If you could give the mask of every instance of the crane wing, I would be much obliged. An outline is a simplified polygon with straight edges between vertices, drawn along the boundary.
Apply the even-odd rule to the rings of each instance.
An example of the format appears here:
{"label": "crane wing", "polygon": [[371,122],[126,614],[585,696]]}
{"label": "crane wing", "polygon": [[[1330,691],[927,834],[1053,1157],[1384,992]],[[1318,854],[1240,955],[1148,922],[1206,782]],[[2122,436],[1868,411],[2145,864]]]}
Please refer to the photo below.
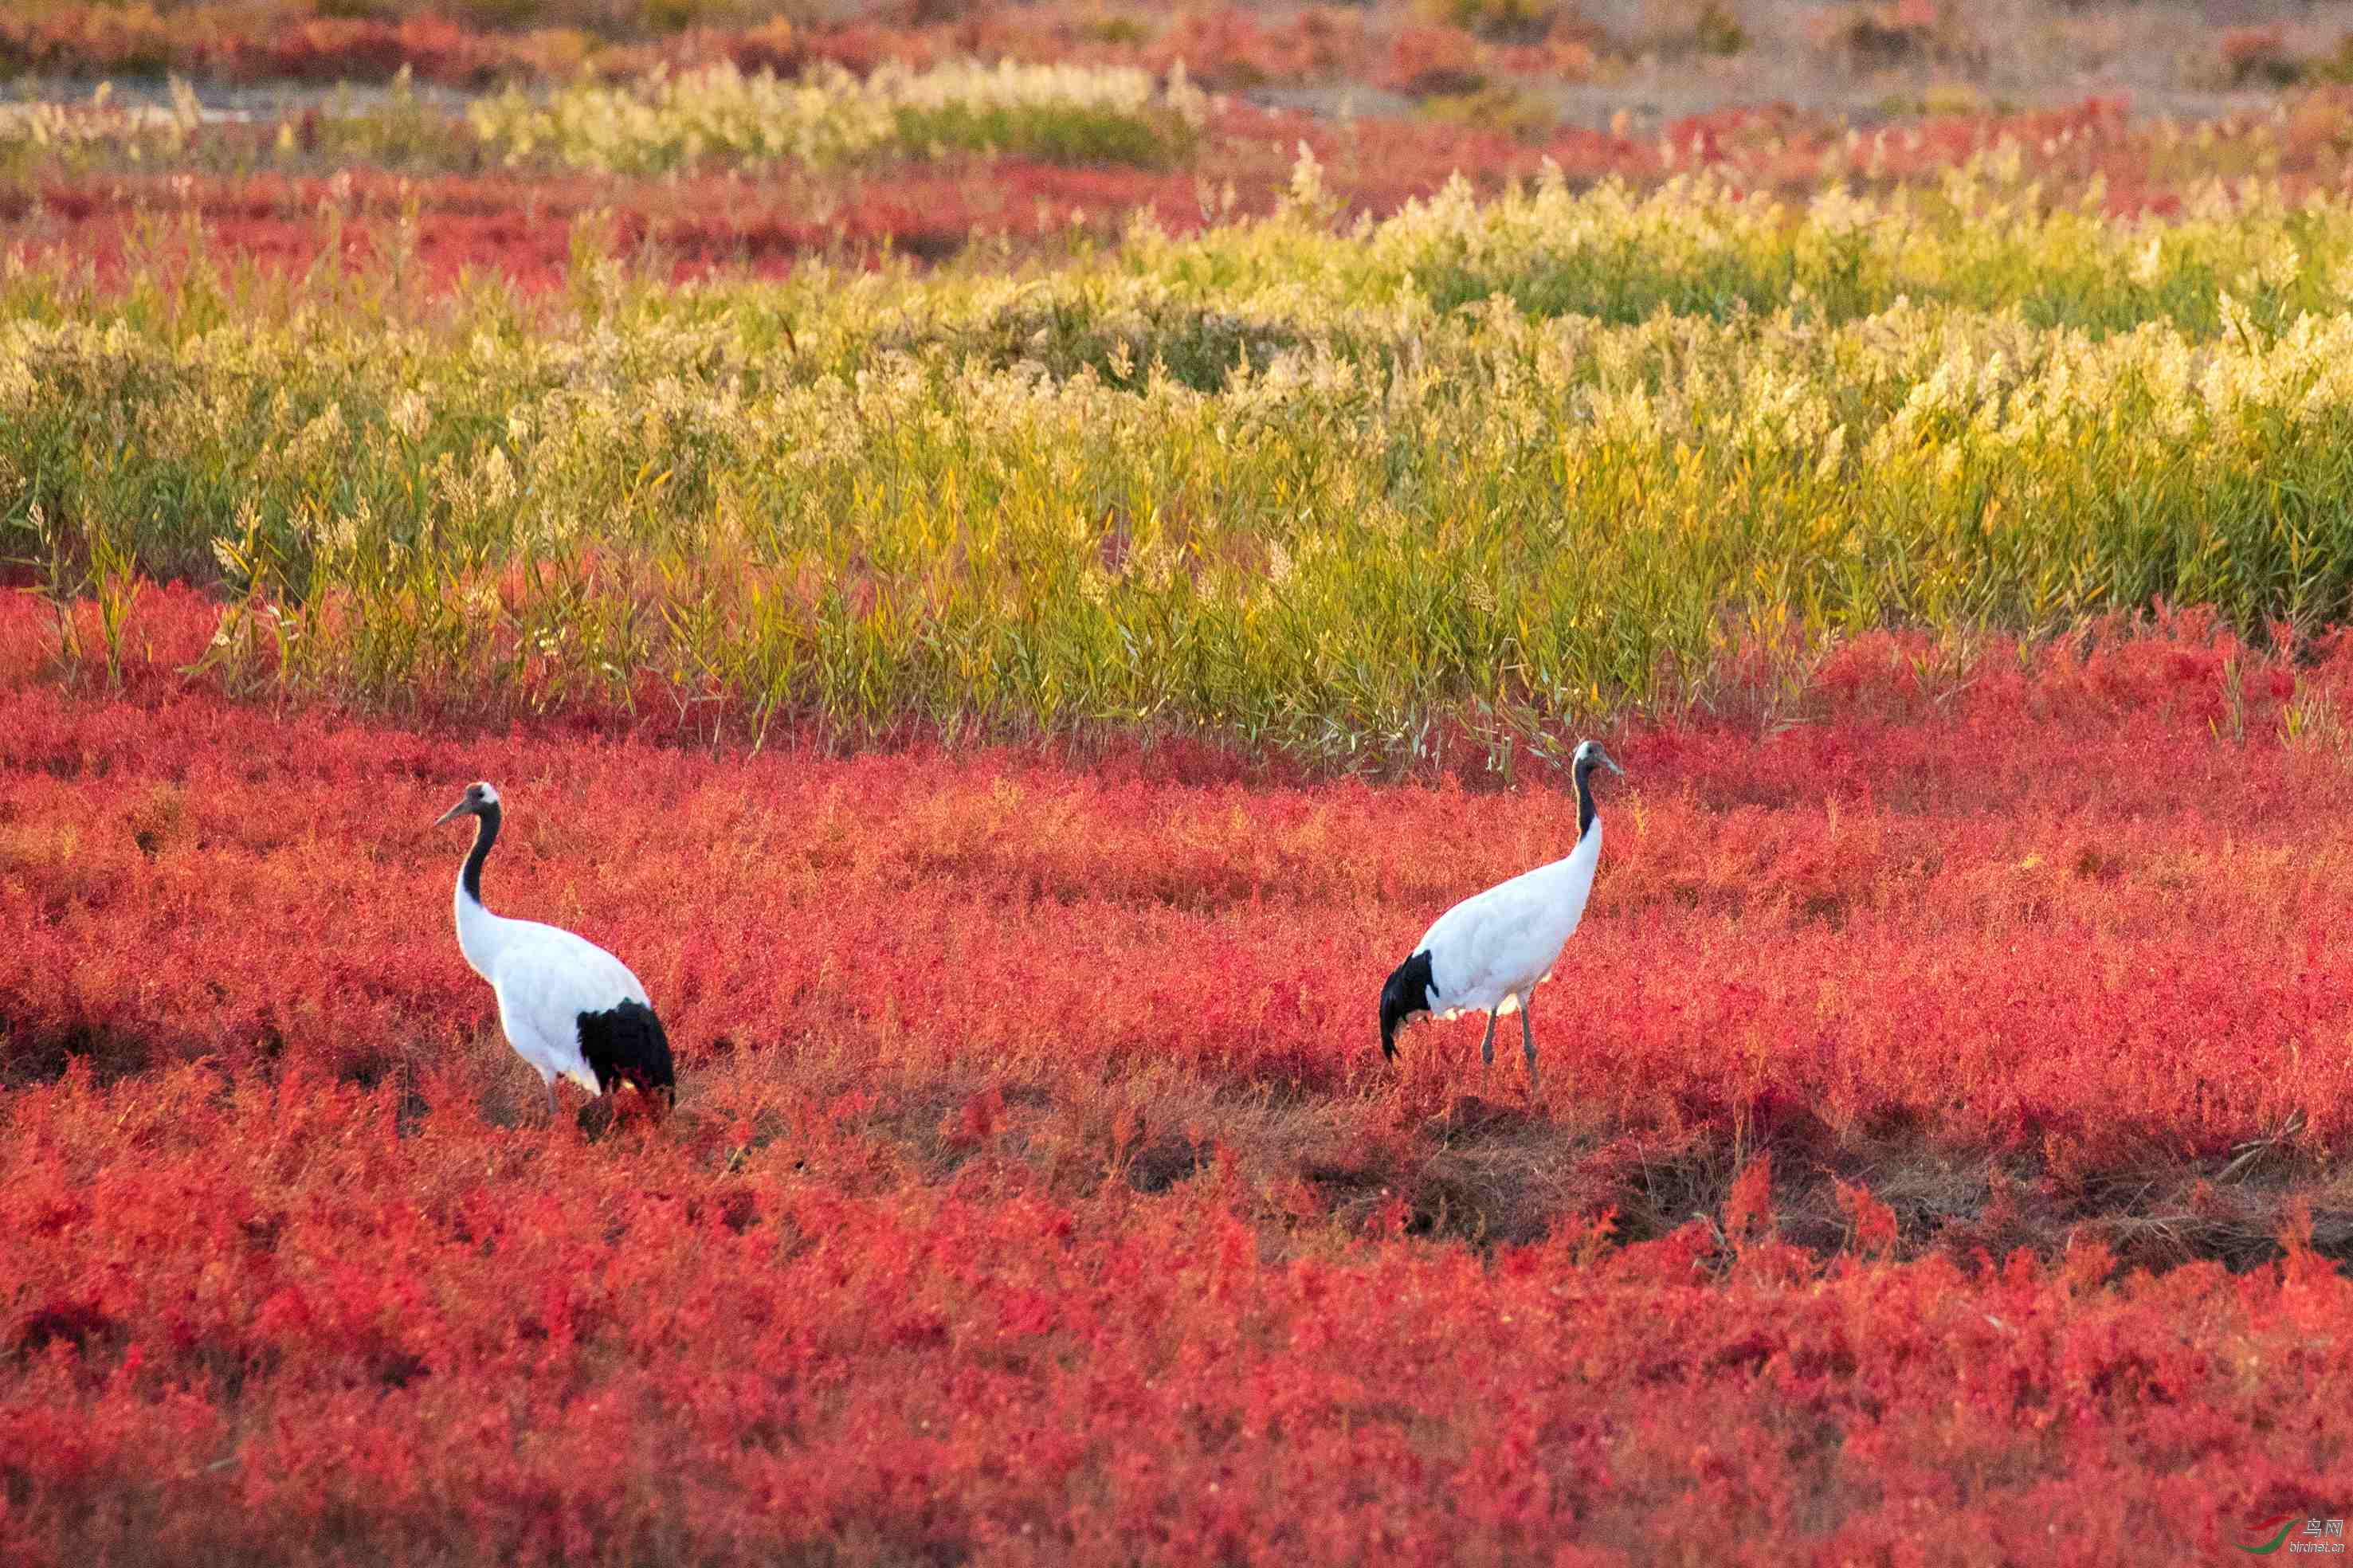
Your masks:
{"label": "crane wing", "polygon": [[537,922],[515,921],[498,957],[498,973],[493,976],[505,1008],[526,1020],[535,1033],[568,1041],[575,1051],[579,1014],[607,1011],[627,1001],[649,1006],[647,992],[635,975],[617,957],[572,932]]}
{"label": "crane wing", "polygon": [[1435,921],[1415,952],[1430,951],[1440,1012],[1497,1009],[1546,976],[1581,918],[1599,848],[1597,832],[1567,858],[1539,867],[1456,904]]}

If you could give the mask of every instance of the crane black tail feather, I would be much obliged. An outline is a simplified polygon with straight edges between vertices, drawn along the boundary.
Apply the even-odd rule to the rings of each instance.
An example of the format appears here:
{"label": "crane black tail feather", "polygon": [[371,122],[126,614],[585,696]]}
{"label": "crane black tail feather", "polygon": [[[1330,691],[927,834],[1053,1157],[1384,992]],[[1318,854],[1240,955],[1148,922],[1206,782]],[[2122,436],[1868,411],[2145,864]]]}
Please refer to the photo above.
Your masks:
{"label": "crane black tail feather", "polygon": [[660,1021],[650,1008],[633,1000],[601,1012],[579,1014],[577,1020],[582,1056],[596,1077],[602,1092],[610,1093],[621,1083],[632,1084],[649,1100],[659,1092],[665,1100],[675,1100],[675,1078],[670,1047]]}

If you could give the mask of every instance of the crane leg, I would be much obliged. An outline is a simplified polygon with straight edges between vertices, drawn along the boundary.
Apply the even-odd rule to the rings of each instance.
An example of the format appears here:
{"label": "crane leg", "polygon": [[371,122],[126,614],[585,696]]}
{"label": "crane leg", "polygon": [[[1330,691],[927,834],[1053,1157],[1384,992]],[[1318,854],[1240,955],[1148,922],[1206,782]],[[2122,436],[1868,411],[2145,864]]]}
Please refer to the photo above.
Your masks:
{"label": "crane leg", "polygon": [[558,1099],[553,1076],[547,1076],[544,1080],[549,1117],[552,1123],[560,1114]]}
{"label": "crane leg", "polygon": [[1538,1089],[1537,1053],[1533,1037],[1530,1016],[1529,998],[1523,998],[1520,1010],[1523,1026],[1525,1060],[1526,1064],[1530,1094],[1534,1097]]}
{"label": "crane leg", "polygon": [[1493,1058],[1493,1037],[1495,1027],[1497,1014],[1491,1012],[1482,1039],[1481,1053],[1482,1064],[1482,1085],[1483,1089]]}

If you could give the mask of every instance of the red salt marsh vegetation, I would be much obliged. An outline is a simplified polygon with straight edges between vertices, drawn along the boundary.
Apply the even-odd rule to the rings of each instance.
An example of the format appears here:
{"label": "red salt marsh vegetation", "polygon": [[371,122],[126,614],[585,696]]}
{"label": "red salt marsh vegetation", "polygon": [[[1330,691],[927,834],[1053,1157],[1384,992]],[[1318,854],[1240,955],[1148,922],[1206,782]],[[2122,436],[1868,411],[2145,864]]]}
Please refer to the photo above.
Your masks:
{"label": "red salt marsh vegetation", "polygon": [[[1381,975],[1436,909],[1567,844],[1575,805],[1559,789],[1323,783],[1198,742],[1057,752],[715,752],[638,726],[234,704],[183,676],[212,619],[200,599],[156,592],[134,612],[121,686],[55,674],[47,626],[20,606],[0,620],[0,1167],[10,1247],[0,1255],[0,1538],[25,1562],[438,1556],[452,1560],[1359,1560],[1368,1554],[1935,1562],[2109,1561],[2153,1531],[2218,1545],[2245,1520],[2333,1498],[2349,1477],[2341,1324],[2353,1205],[2339,1173],[2353,988],[2331,957],[2347,906],[2343,658],[2283,664],[2199,626],[1984,657],[1943,673],[1897,640],[1855,644],[1769,725],[1726,712],[1613,732],[1632,777],[1602,799],[1611,835],[1588,921],[1535,1007],[1546,1091],[1478,1079],[1474,1025],[1417,1028],[1385,1070],[1371,1016]],[[461,833],[430,820],[474,776],[501,784],[512,829],[485,881],[494,909],[566,923],[628,957],[669,1018],[682,1091],[670,1120],[570,1115],[550,1127],[447,930]]]}
{"label": "red salt marsh vegetation", "polygon": [[0,70],[81,77],[178,74],[224,81],[382,81],[405,68],[423,80],[466,89],[503,82],[632,79],[723,62],[789,73],[828,63],[862,72],[890,59],[928,64],[959,56],[1165,70],[1181,59],[1198,79],[1222,89],[1329,88],[1367,83],[1423,97],[1458,94],[1496,82],[1703,87],[1720,99],[1771,97],[1764,89],[1953,90],[1974,82],[2029,89],[2105,81],[2181,89],[2257,90],[2344,80],[2351,74],[2341,11],[2272,3],[2155,8],[2093,1],[1987,11],[1945,0],[1838,0],[1818,6],[1758,0],[1687,0],[1645,6],[1539,0],[1419,0],[1282,6],[1242,3],[1157,8],[1092,0],[1082,5],[926,0],[851,7],[798,0],[22,0],[0,23]]}

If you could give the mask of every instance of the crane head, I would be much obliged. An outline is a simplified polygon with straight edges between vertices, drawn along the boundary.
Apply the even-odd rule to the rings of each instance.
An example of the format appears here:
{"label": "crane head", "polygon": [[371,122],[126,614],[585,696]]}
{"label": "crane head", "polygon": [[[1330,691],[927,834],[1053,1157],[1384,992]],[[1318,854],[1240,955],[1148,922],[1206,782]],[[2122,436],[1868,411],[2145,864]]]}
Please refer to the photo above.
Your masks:
{"label": "crane head", "polygon": [[438,819],[435,826],[440,826],[463,816],[481,816],[496,810],[500,803],[496,789],[487,780],[470,784],[459,801]]}
{"label": "crane head", "polygon": [[1588,740],[1580,743],[1573,756],[1573,764],[1579,775],[1588,773],[1596,765],[1606,766],[1613,773],[1623,777],[1623,770],[1604,750],[1597,742]]}
{"label": "crane head", "polygon": [[1430,1012],[1430,994],[1434,986],[1430,952],[1425,950],[1409,958],[1393,972],[1383,987],[1380,1006],[1381,1041],[1385,1058],[1394,1059],[1396,1054],[1394,1042],[1398,1030],[1414,1016]]}

